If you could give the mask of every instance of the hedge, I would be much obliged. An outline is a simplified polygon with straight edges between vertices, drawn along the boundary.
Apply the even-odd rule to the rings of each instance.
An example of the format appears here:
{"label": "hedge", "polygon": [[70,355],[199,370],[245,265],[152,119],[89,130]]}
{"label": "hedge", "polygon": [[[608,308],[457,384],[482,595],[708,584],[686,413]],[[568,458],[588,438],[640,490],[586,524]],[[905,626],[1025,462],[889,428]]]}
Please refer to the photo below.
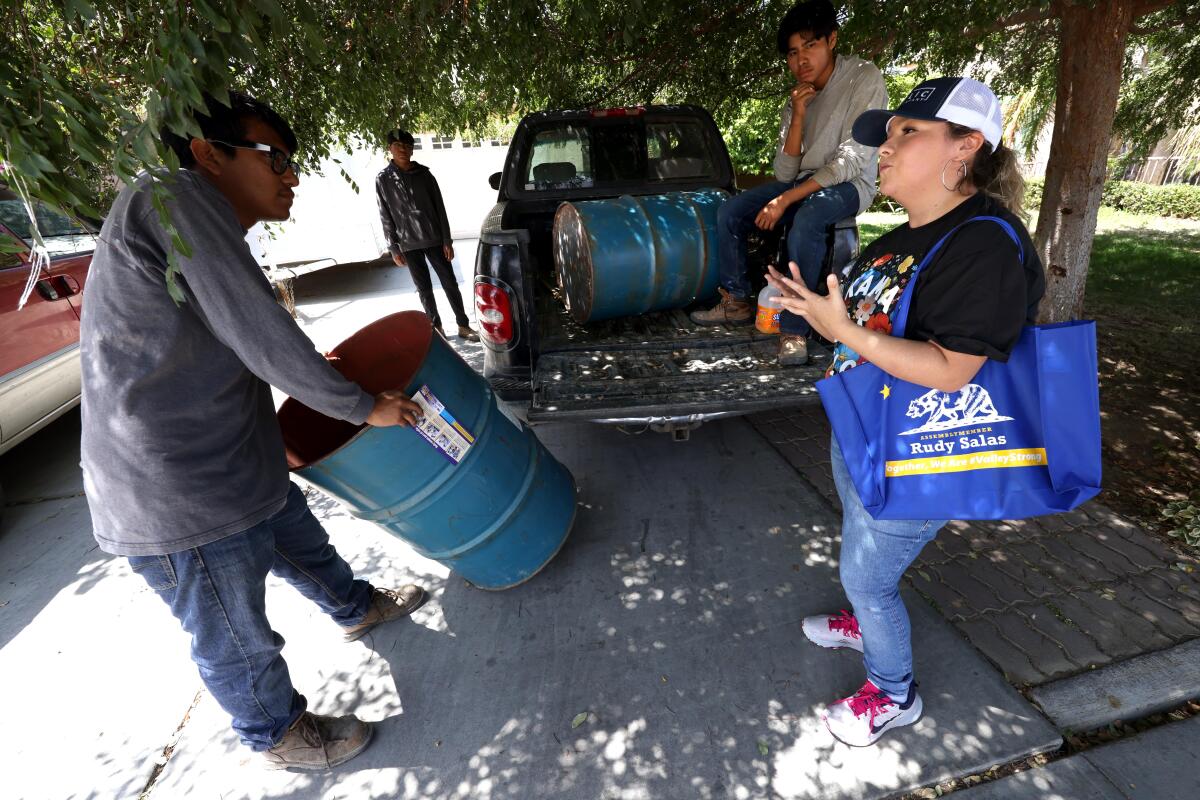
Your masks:
{"label": "hedge", "polygon": [[[1111,181],[1105,184],[1101,201],[1103,206],[1140,214],[1188,219],[1200,219],[1200,186],[1185,184],[1154,185],[1130,181]],[[1031,215],[1035,220],[1042,200],[1043,179],[1027,180],[1025,204]],[[878,194],[869,210],[874,211],[887,211],[896,210],[886,197]]]}

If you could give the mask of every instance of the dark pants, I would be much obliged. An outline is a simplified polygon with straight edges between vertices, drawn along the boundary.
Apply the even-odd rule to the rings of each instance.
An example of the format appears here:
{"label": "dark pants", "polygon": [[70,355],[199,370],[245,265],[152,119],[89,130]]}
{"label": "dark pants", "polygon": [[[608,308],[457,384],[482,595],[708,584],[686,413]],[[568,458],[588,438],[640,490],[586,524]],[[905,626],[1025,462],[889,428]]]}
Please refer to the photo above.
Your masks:
{"label": "dark pants", "polygon": [[441,326],[441,320],[434,295],[428,263],[431,263],[447,296],[458,326],[463,327],[469,326],[470,321],[465,311],[464,305],[451,262],[445,258],[441,245],[417,250],[404,251],[404,255],[424,310],[435,326]]}
{"label": "dark pants", "polygon": [[[858,213],[859,195],[853,184],[846,182],[827,187],[788,207],[777,224],[790,226],[787,237],[788,259],[797,263],[803,279],[810,289],[815,289],[820,276],[826,249],[826,228],[840,220]],[[758,214],[767,203],[797,185],[797,183],[771,182],[735,195],[722,206],[718,213],[718,243],[720,258],[720,283],[733,296],[754,303],[756,298],[750,297],[746,236],[757,228],[754,222]],[[781,334],[807,336],[811,329],[804,317],[783,310],[780,315]],[[787,265],[778,265],[782,272],[787,273]]]}
{"label": "dark pants", "polygon": [[273,630],[266,616],[265,583],[269,571],[281,577],[314,602],[339,625],[346,627],[361,623],[370,607],[371,587],[366,581],[354,577],[350,567],[329,542],[329,537],[308,508],[303,494],[293,483],[284,508],[270,518],[246,530],[205,545],[169,555],[128,557],[131,567],[156,591],[192,638],[191,655],[209,692],[232,718],[233,727],[243,743],[258,751],[275,746],[306,707],[306,699],[294,689],[282,654],[284,639]]}

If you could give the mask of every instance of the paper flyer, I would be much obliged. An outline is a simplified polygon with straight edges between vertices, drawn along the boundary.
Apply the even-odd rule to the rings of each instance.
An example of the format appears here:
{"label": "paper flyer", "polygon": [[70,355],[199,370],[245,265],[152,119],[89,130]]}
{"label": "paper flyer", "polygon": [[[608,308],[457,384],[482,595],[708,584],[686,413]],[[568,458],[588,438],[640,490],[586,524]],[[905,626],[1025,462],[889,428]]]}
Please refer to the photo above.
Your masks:
{"label": "paper flyer", "polygon": [[454,463],[460,463],[475,442],[475,438],[447,411],[445,407],[431,391],[427,385],[423,385],[411,399],[421,406],[424,415],[415,427],[416,432]]}

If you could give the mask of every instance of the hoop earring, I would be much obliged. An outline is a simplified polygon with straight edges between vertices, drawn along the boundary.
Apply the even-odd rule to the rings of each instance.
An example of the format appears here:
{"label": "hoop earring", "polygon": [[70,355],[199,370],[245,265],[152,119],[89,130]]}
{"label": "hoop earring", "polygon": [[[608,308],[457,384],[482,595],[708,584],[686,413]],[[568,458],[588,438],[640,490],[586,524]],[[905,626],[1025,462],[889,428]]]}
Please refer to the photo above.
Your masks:
{"label": "hoop earring", "polygon": [[945,180],[945,169],[952,162],[949,159],[944,165],[940,175],[940,181],[944,189],[949,192],[957,192],[960,185],[967,177],[967,168],[964,161],[957,162],[956,172],[958,173],[958,179],[953,187],[947,186]]}

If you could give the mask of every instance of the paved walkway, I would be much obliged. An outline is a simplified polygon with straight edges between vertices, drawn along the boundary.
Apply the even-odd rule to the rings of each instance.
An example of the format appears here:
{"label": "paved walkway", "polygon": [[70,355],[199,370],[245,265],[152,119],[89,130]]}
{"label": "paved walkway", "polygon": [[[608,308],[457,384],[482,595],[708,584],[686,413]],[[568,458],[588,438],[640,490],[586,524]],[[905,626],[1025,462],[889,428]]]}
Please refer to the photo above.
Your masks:
{"label": "paved walkway", "polygon": [[[836,515],[813,491],[795,491],[797,476],[743,419],[705,425],[684,446],[659,435],[632,437],[591,424],[540,428],[540,437],[579,479],[579,518],[565,548],[540,576],[508,592],[483,592],[412,552],[404,543],[314,493],[309,502],[358,572],[386,585],[416,579],[430,588],[433,599],[409,620],[383,627],[359,643],[342,644],[335,626],[295,591],[272,578],[267,603],[296,684],[319,713],[355,710],[379,725],[369,751],[330,774],[265,773],[233,738],[226,716],[202,688],[187,655],[187,637],[125,561],[96,551],[78,481],[77,416],[26,454],[60,459],[53,483],[6,459],[15,499],[62,498],[11,506],[0,543],[0,685],[0,716],[20,723],[0,728],[0,752],[7,754],[4,798],[136,798],[160,760],[166,760],[148,798],[404,798],[414,800],[585,800],[882,798],[1056,748],[1061,736],[945,621],[910,592],[927,716],[868,749],[838,745],[814,716],[817,706],[855,689],[864,680],[860,655],[811,647],[798,632],[801,618],[845,603],[836,578]],[[963,716],[960,699],[969,695],[979,712]]]}
{"label": "paved walkway", "polygon": [[[906,579],[1016,686],[1031,686],[1200,638],[1200,560],[1177,553],[1101,503],[1093,500],[1074,512],[1024,521],[952,523],[922,552]],[[751,416],[751,423],[833,507],[839,506],[830,471],[828,424],[819,404],[803,408]]]}

